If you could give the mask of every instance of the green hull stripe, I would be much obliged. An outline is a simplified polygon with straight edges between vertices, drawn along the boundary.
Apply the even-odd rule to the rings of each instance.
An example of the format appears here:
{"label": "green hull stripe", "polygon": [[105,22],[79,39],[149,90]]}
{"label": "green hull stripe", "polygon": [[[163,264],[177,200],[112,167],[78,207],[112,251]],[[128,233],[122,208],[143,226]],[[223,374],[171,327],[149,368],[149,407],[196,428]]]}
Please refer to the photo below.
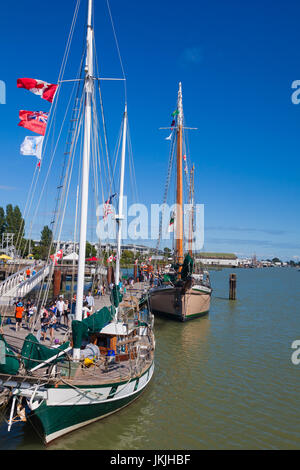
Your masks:
{"label": "green hull stripe", "polygon": [[180,321],[184,322],[185,321],[199,317],[207,315],[209,312],[209,310],[195,314],[187,315],[184,317],[180,315],[173,314],[171,313],[158,311],[156,310],[152,310],[153,313],[158,315],[161,316],[165,316],[174,320]]}
{"label": "green hull stripe", "polygon": [[136,398],[143,392],[144,388],[143,389],[127,397],[117,400],[90,405],[63,406],[47,406],[45,402],[40,405],[34,412],[41,422],[45,436],[48,436],[73,426],[80,425],[84,426],[84,423],[92,420],[99,419],[106,415],[110,414],[127,405]]}
{"label": "green hull stripe", "polygon": [[114,387],[113,385],[108,395],[107,399],[112,399],[116,393],[117,391],[118,385],[114,385]]}

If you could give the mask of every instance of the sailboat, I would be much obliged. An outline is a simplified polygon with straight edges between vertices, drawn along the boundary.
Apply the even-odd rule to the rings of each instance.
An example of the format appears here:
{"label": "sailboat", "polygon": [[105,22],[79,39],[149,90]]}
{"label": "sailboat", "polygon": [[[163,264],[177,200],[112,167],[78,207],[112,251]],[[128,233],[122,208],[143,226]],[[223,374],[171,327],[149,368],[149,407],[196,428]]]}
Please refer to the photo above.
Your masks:
{"label": "sailboat", "polygon": [[[192,249],[184,256],[183,210],[183,131],[184,127],[183,122],[182,85],[180,82],[179,85],[177,104],[177,109],[173,114],[177,121],[173,121],[173,125],[172,132],[176,132],[176,197],[175,230],[176,238],[175,243],[173,271],[163,277],[159,286],[151,288],[149,291],[151,312],[161,314],[177,320],[184,321],[196,318],[205,315],[209,313],[212,288],[210,284],[209,274],[206,270],[200,273],[194,273],[194,263]],[[194,168],[193,166],[190,181],[190,201],[193,207],[193,194]],[[190,229],[192,224],[193,211],[191,211],[190,218]],[[191,241],[191,230],[189,229],[189,244]]]}
{"label": "sailboat", "polygon": [[44,442],[48,444],[60,437],[118,411],[139,397],[151,380],[154,372],[154,361],[155,341],[153,331],[153,316],[149,309],[144,309],[145,299],[141,302],[137,299],[123,300],[119,287],[121,247],[121,234],[123,215],[123,197],[125,170],[127,117],[127,103],[123,114],[120,182],[118,212],[115,218],[117,226],[117,249],[115,283],[111,298],[112,305],[102,308],[86,318],[82,318],[84,291],[85,257],[87,236],[90,159],[93,116],[91,111],[94,87],[93,64],[94,35],[93,28],[93,0],[88,0],[84,73],[82,93],[83,111],[83,150],[81,166],[81,189],[79,232],[79,253],[77,273],[76,316],[72,323],[72,330],[66,341],[58,346],[49,347],[41,343],[32,332],[27,335],[18,349],[15,339],[10,343],[10,335],[5,333],[5,327],[0,336],[1,351],[5,353],[0,365],[0,392],[10,396],[10,409],[8,421],[8,432],[15,421],[15,415],[24,416],[25,411],[37,418],[42,428]]}

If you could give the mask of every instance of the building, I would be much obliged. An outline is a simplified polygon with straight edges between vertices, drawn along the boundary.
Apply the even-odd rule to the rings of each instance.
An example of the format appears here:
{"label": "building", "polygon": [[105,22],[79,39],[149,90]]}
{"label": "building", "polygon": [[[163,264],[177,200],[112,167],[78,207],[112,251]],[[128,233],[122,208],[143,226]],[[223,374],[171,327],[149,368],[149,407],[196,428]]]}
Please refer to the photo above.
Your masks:
{"label": "building", "polygon": [[[63,255],[67,255],[73,252],[79,253],[79,242],[69,241],[60,241],[58,244],[58,249],[63,251]],[[152,248],[141,245],[133,244],[127,244],[123,243],[125,244],[121,244],[121,250],[127,250],[132,251],[134,254],[149,255]],[[101,243],[101,251],[109,252],[117,250],[117,243]],[[99,243],[94,242],[90,244],[97,249],[99,247]],[[34,240],[34,245],[39,245],[41,240]],[[57,248],[57,241],[54,241],[53,244]]]}
{"label": "building", "polygon": [[227,253],[205,253],[201,252],[203,253],[198,253],[195,262],[207,266],[211,266],[232,267],[238,267],[239,265],[239,260],[235,254]]}

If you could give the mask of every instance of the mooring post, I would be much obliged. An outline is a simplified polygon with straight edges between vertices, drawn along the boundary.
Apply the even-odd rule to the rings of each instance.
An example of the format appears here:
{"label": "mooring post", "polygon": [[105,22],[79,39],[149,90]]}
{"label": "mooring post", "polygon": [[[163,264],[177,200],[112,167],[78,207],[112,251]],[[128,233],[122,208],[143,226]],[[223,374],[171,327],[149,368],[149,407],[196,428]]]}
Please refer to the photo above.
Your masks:
{"label": "mooring post", "polygon": [[229,300],[236,300],[236,274],[231,273],[229,279]]}
{"label": "mooring post", "polygon": [[135,263],[134,268],[134,281],[137,282],[137,266]]}
{"label": "mooring post", "polygon": [[59,296],[61,288],[61,272],[59,269],[55,269],[54,271],[53,278],[53,296],[55,297]]}

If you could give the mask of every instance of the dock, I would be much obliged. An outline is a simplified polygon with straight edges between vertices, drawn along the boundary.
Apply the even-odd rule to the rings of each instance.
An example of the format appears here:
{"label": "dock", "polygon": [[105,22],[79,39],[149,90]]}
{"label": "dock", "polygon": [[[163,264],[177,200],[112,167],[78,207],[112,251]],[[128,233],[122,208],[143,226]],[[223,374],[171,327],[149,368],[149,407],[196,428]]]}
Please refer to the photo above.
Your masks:
{"label": "dock", "polygon": [[[31,331],[29,327],[26,324],[26,318],[23,318],[22,327],[19,331],[16,332],[15,327],[15,322],[14,313],[11,311],[6,317],[3,315],[4,324],[2,328],[4,336],[10,345],[16,348],[16,350],[21,349],[25,338]],[[135,299],[139,300],[147,291],[149,287],[149,282],[140,282],[135,284],[132,286],[126,286],[126,294],[123,295],[123,301],[124,305],[131,302]],[[68,326],[64,326],[64,318],[61,319],[61,324],[54,332],[53,339],[58,341],[60,345],[70,338],[71,329],[70,321]],[[101,296],[94,296],[95,303],[94,312],[99,310],[105,306],[109,307],[111,304],[109,293]],[[41,344],[45,344],[46,346],[50,346],[51,340],[49,333],[47,329],[46,341],[41,341]],[[39,336],[40,324],[39,319],[33,332],[35,336]],[[10,323],[6,323],[8,318],[9,318]]]}

